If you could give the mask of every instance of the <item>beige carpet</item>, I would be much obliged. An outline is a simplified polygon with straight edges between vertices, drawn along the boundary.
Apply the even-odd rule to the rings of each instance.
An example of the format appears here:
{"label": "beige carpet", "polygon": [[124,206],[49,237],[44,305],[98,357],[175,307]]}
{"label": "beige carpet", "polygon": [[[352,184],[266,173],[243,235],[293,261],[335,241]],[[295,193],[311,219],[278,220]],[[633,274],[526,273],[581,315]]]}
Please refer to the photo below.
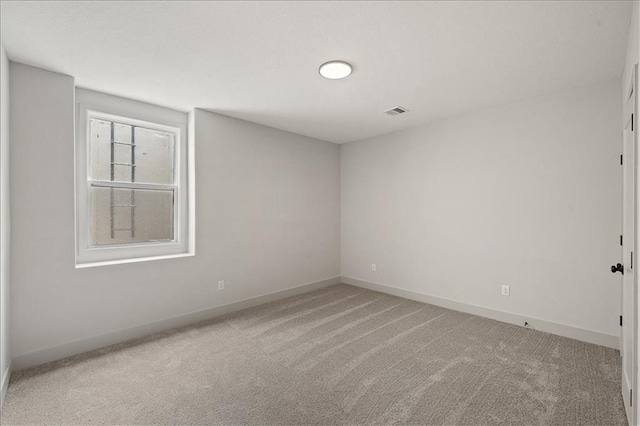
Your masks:
{"label": "beige carpet", "polygon": [[239,312],[226,317],[81,355],[13,375],[1,417],[2,424],[302,424],[530,424],[609,425],[626,424],[619,386],[621,372],[619,351],[345,285],[338,285]]}

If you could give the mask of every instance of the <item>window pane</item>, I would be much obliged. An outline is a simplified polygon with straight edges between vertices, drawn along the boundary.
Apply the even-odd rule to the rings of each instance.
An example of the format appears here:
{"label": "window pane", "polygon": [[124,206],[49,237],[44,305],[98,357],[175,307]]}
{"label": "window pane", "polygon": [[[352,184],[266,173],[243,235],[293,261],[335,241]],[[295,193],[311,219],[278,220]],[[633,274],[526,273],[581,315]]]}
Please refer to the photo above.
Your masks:
{"label": "window pane", "polygon": [[90,189],[92,220],[91,235],[91,245],[99,245],[122,244],[172,241],[174,237],[174,231],[173,227],[174,195],[172,190],[150,190],[119,188],[91,187]]}
{"label": "window pane", "polygon": [[136,182],[155,183],[173,183],[174,177],[174,134],[140,127],[135,127],[136,154],[135,158],[136,162],[135,178]]}
{"label": "window pane", "polygon": [[90,118],[91,178],[95,180],[129,182],[172,184],[174,179],[174,137],[173,133],[98,119]]}

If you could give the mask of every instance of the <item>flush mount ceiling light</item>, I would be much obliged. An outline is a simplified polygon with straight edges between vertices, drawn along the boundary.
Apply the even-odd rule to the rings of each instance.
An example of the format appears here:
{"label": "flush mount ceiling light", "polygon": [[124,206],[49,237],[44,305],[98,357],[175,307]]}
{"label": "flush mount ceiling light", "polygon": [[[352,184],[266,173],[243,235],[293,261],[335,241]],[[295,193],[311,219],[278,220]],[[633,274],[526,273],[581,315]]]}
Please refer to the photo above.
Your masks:
{"label": "flush mount ceiling light", "polygon": [[348,76],[352,73],[352,66],[348,63],[344,61],[335,60],[324,63],[320,66],[319,71],[320,75],[325,78],[334,80],[344,78]]}

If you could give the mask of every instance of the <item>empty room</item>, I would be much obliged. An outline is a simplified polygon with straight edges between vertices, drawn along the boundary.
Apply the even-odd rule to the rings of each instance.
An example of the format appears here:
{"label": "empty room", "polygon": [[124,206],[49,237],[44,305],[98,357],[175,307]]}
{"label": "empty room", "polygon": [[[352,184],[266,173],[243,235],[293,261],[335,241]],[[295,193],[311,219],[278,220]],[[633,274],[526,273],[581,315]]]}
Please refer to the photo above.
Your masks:
{"label": "empty room", "polygon": [[0,1],[0,390],[0,425],[357,425],[380,424],[443,425],[640,425],[637,255],[640,189],[638,131],[640,4],[634,1],[11,1]]}

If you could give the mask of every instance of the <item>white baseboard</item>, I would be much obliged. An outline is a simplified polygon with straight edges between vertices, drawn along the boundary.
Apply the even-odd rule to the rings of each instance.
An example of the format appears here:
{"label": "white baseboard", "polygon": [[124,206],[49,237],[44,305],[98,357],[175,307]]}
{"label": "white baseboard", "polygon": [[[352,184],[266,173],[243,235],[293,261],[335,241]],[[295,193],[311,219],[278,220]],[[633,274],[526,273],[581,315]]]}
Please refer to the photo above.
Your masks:
{"label": "white baseboard", "polygon": [[10,361],[6,371],[2,372],[0,392],[0,413],[2,408],[6,395],[12,371],[12,362]]}
{"label": "white baseboard", "polygon": [[200,321],[216,317],[262,304],[340,283],[340,276],[306,284],[228,304],[160,321],[85,339],[20,355],[13,358],[13,369],[17,371],[93,350],[175,328],[185,326]]}
{"label": "white baseboard", "polygon": [[349,277],[341,277],[342,283],[348,284],[388,294],[472,314],[504,322],[522,326],[526,320],[533,329],[553,334],[617,349],[620,343],[619,336],[611,335],[595,331],[521,315],[470,304],[444,298],[429,295],[382,284],[369,282]]}

